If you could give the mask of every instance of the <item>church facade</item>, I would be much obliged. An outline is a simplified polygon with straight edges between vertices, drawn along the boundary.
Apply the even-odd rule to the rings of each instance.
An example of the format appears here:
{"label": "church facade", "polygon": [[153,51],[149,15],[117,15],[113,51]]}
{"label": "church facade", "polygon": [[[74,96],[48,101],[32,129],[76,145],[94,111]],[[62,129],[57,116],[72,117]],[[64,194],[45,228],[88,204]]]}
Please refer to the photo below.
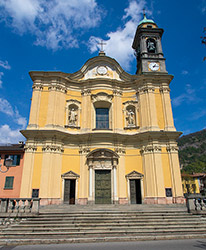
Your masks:
{"label": "church facade", "polygon": [[72,204],[159,204],[180,203],[184,201],[183,197],[177,146],[176,140],[181,133],[176,131],[174,125],[171,105],[169,85],[173,77],[166,70],[161,44],[161,38],[163,31],[155,23],[145,17],[138,25],[133,44],[137,59],[137,71],[135,75],[131,75],[125,72],[115,60],[106,56],[104,52],[100,51],[99,55],[88,60],[79,71],[73,73],[32,71],[30,75],[33,81],[33,92],[28,129],[21,131],[26,138],[25,154],[20,197],[41,197],[41,204],[59,204],[65,202]]}

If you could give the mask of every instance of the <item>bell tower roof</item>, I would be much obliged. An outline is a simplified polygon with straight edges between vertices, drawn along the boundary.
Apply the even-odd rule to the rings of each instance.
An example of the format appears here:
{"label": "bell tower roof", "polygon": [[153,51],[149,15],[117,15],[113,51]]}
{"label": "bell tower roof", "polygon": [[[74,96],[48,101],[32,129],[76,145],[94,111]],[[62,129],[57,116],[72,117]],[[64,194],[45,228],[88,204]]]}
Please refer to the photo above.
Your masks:
{"label": "bell tower roof", "polygon": [[145,12],[144,14],[144,18],[139,22],[138,26],[139,26],[146,23],[150,23],[155,24],[155,22],[151,19],[147,19]]}

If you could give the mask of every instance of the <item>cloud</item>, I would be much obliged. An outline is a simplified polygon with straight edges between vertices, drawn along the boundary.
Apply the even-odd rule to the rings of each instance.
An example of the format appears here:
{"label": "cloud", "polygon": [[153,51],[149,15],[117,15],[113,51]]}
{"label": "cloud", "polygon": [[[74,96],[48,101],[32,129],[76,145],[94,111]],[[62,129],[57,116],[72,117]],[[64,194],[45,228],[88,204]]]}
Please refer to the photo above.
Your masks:
{"label": "cloud", "polygon": [[[125,13],[121,20],[125,23],[123,27],[118,27],[114,32],[112,31],[107,33],[106,35],[109,39],[104,42],[106,42],[105,49],[106,54],[110,56],[115,58],[125,69],[129,69],[130,67],[131,62],[135,59],[134,55],[134,51],[132,49],[132,41],[133,41],[136,29],[139,22],[142,18],[142,11],[146,4],[147,3],[143,0],[137,1],[133,0],[129,2],[129,6],[124,10]],[[95,53],[94,52],[99,50],[99,48],[98,44],[101,40],[101,38],[93,36],[91,36],[89,40],[89,46],[88,46],[91,53]]]}
{"label": "cloud", "polygon": [[190,73],[186,70],[182,70],[181,74],[184,75],[188,75]]}
{"label": "cloud", "polygon": [[[2,88],[2,84],[3,84],[2,78],[4,74],[3,72],[0,72],[0,88]],[[0,109],[1,109],[1,108],[0,107]]]}
{"label": "cloud", "polygon": [[12,68],[11,67],[8,63],[8,61],[1,61],[0,59],[0,67],[4,67],[3,68],[8,70]]}
{"label": "cloud", "polygon": [[23,34],[28,32],[35,36],[35,45],[45,46],[50,49],[56,50],[62,47],[78,47],[78,36],[85,31],[98,25],[101,19],[103,13],[97,5],[96,0],[49,0],[51,1],[43,0],[0,0],[0,20],[3,21],[14,29],[18,34]]}
{"label": "cloud", "polygon": [[184,102],[188,104],[193,103],[197,103],[201,101],[201,100],[196,94],[196,90],[192,88],[193,87],[189,84],[186,84],[185,91],[185,92],[177,97],[176,97],[172,99],[172,103],[174,107],[178,107],[179,106]]}
{"label": "cloud", "polygon": [[0,127],[0,143],[16,143],[20,141],[24,141],[26,139],[20,134],[19,129],[13,130],[8,126],[10,125],[5,124]]}
{"label": "cloud", "polygon": [[24,129],[26,128],[27,122],[26,118],[21,116],[19,113],[18,109],[15,107],[14,109],[11,105],[6,99],[0,98],[0,112],[1,112],[8,116],[12,120],[13,124],[13,125],[18,127],[17,129],[13,129],[7,124],[2,125],[0,128],[0,143],[15,143],[19,141],[20,140],[24,140],[23,136],[20,134],[19,130]]}
{"label": "cloud", "polygon": [[201,109],[197,111],[192,114],[188,119],[189,120],[197,120],[205,116],[206,118],[206,109]]}

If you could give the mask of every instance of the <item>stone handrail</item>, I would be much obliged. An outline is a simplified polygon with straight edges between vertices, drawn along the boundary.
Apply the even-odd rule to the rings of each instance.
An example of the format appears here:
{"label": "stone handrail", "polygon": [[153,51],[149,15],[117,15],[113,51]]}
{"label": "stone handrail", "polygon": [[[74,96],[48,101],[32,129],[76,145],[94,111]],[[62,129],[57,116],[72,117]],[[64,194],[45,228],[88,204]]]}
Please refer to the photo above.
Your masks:
{"label": "stone handrail", "polygon": [[40,202],[40,198],[0,198],[0,213],[39,213]]}
{"label": "stone handrail", "polygon": [[186,201],[187,209],[189,213],[197,213],[195,214],[202,213],[206,213],[206,196],[202,196],[201,194],[190,194],[186,195]]}

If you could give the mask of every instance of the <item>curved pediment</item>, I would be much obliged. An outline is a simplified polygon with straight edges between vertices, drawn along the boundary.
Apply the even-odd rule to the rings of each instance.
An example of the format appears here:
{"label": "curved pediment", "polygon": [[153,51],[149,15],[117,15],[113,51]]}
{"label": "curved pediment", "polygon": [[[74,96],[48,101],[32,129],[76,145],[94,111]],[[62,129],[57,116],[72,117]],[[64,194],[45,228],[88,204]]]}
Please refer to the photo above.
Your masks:
{"label": "curved pediment", "polygon": [[108,79],[120,81],[128,81],[132,79],[132,75],[126,73],[115,59],[105,56],[98,56],[90,59],[84,64],[80,70],[75,73],[69,75],[68,79],[79,81],[83,81],[91,79]]}

